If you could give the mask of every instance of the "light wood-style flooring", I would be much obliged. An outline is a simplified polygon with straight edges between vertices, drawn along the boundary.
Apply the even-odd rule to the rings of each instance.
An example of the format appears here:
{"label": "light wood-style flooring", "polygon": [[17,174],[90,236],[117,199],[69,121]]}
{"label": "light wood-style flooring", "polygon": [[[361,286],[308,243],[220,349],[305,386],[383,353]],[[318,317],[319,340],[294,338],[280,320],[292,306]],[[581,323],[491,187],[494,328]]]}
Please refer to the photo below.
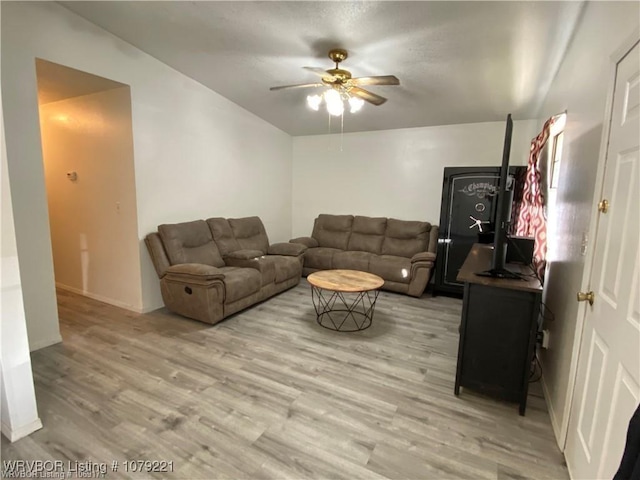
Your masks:
{"label": "light wood-style flooring", "polygon": [[2,461],[13,459],[111,462],[115,460],[173,460],[174,474],[128,474],[121,468],[106,478],[177,478],[276,479],[284,478],[407,479],[469,478],[474,479],[569,478],[563,457],[556,445],[545,404],[536,383],[531,389],[525,418],[518,415],[517,404],[504,403],[464,390],[458,398],[453,395],[461,300],[426,295],[418,299],[386,292],[380,294],[372,327],[356,334],[333,332],[316,325],[309,284],[304,280],[295,288],[211,326],[174,315],[163,309],[143,316],[60,290],[58,297],[63,342],[31,354],[39,413],[45,428],[13,444],[2,437]]}

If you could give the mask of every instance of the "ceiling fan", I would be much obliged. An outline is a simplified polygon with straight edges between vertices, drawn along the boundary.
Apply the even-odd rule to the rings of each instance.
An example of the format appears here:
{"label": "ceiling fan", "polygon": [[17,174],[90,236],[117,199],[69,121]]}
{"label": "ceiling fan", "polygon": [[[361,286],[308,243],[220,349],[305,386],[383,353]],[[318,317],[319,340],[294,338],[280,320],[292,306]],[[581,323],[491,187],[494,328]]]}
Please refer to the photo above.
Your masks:
{"label": "ceiling fan", "polygon": [[335,68],[324,70],[318,67],[302,67],[305,69],[321,77],[321,82],[271,87],[271,91],[286,89],[328,86],[342,94],[359,98],[376,106],[381,105],[387,101],[386,98],[364,89],[360,86],[378,85],[399,85],[400,83],[398,78],[392,75],[361,77],[357,77],[353,78],[351,72],[343,69],[339,68],[339,64],[348,57],[347,51],[343,49],[333,49],[329,51],[328,56],[335,64]]}

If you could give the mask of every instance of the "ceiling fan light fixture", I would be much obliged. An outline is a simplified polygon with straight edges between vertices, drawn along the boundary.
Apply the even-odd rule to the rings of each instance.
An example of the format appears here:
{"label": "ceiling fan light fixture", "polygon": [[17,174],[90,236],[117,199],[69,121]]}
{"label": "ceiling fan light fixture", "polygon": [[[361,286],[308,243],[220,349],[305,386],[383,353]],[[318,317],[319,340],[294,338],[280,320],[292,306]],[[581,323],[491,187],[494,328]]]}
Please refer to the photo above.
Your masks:
{"label": "ceiling fan light fixture", "polygon": [[328,113],[333,116],[341,116],[344,111],[344,106],[342,98],[340,94],[337,90],[333,89],[329,89],[324,93],[324,97],[326,104]]}
{"label": "ceiling fan light fixture", "polygon": [[320,107],[324,101],[328,113],[333,116],[340,116],[344,114],[345,108],[345,102],[348,102],[350,113],[356,113],[361,110],[365,102],[360,98],[352,96],[345,92],[341,92],[336,89],[331,88],[326,90],[321,94],[310,95],[306,97],[307,104],[313,111],[319,111]]}
{"label": "ceiling fan light fixture", "polygon": [[319,67],[304,66],[304,69],[322,78],[314,83],[295,84],[271,87],[272,91],[278,90],[317,87],[326,87],[321,93],[307,96],[307,104],[313,111],[319,111],[323,101],[330,116],[342,116],[347,108],[351,114],[359,112],[362,108],[365,102],[377,106],[384,104],[388,99],[361,87],[370,85],[375,86],[400,85],[399,79],[393,75],[384,75],[360,77],[353,77],[350,71],[340,68],[340,63],[348,57],[347,51],[342,49],[331,49],[328,56],[335,64],[335,68],[326,70]]}
{"label": "ceiling fan light fixture", "polygon": [[307,97],[307,103],[310,108],[315,111],[318,111],[322,101],[322,97],[319,95],[310,95],[308,96]]}
{"label": "ceiling fan light fixture", "polygon": [[350,96],[348,101],[350,106],[350,113],[356,113],[362,108],[364,104],[364,100],[360,98],[352,96]]}

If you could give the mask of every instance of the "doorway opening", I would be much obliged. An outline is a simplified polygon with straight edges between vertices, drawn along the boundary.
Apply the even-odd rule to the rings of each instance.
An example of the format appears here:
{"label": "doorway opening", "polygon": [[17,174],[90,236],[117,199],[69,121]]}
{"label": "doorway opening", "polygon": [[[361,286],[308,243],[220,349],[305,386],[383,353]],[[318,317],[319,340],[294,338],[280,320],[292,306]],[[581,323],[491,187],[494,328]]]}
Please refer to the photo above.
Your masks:
{"label": "doorway opening", "polygon": [[142,307],[140,260],[138,234],[130,87],[124,84],[41,59],[36,59],[36,67],[41,138],[56,287],[134,311],[140,311]]}

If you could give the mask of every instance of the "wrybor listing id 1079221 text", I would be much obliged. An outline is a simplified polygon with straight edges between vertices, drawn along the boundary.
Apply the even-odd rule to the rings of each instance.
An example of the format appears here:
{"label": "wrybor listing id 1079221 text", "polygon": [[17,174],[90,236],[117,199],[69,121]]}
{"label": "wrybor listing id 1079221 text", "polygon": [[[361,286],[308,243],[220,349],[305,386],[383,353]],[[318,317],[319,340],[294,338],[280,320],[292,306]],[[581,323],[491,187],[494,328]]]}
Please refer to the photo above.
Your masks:
{"label": "wrybor listing id 1079221 text", "polygon": [[169,473],[174,472],[174,462],[162,460],[113,460],[109,462],[81,461],[46,460],[7,460],[2,462],[1,478],[47,478],[58,479],[81,478],[105,478],[111,473]]}

